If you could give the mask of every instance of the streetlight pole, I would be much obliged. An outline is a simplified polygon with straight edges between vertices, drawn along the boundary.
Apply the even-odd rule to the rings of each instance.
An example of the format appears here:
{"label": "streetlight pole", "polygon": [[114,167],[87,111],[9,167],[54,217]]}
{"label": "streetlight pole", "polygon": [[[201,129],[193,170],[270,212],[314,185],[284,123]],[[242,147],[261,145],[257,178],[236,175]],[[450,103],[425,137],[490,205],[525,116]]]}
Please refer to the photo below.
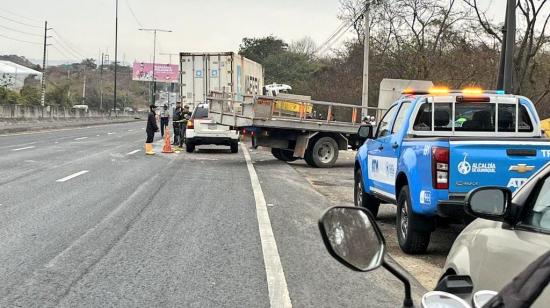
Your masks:
{"label": "streetlight pole", "polygon": [[116,0],[116,9],[115,30],[115,51],[114,72],[114,94],[113,111],[115,114],[115,118],[117,115],[116,111],[117,99],[117,72],[118,42],[118,0]]}
{"label": "streetlight pole", "polygon": [[154,28],[150,29],[146,29],[142,28],[138,30],[142,31],[153,32],[154,34],[154,42],[153,65],[153,77],[152,75],[153,81],[153,86],[152,101],[152,105],[156,104],[155,100],[156,96],[156,78],[155,74],[156,54],[156,46],[157,32],[164,32],[169,33],[173,31],[169,30],[165,30]]}
{"label": "streetlight pole", "polygon": [[[369,55],[370,33],[370,1],[365,1],[365,10],[363,14],[365,26],[364,31],[364,56],[363,79],[362,106],[364,107],[368,107],[368,93],[369,83],[368,85],[369,79]],[[368,109],[362,108],[362,115],[361,120],[368,115]]]}

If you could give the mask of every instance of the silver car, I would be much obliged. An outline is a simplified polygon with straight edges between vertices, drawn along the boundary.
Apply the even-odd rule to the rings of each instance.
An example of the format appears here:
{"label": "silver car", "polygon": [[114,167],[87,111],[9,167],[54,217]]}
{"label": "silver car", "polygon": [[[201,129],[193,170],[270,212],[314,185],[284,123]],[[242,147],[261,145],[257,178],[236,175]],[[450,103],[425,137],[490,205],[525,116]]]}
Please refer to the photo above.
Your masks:
{"label": "silver car", "polygon": [[[498,291],[509,282],[539,256],[550,250],[550,164],[547,164],[513,195],[507,188],[491,187],[482,187],[470,192],[466,198],[465,208],[467,212],[479,218],[465,228],[455,241],[447,258],[442,278],[450,274],[469,275],[474,283],[474,291],[483,290],[491,290]],[[549,307],[550,301],[550,288],[547,288],[535,303],[533,307]],[[529,168],[529,164],[520,164],[509,167],[520,172]]]}

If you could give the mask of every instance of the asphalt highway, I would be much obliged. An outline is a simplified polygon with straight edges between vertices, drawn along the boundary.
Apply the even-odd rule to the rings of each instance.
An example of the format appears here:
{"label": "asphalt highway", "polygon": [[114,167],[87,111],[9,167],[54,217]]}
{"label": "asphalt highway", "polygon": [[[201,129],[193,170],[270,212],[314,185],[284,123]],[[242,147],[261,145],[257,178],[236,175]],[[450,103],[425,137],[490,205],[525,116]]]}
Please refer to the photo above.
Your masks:
{"label": "asphalt highway", "polygon": [[[0,307],[274,307],[278,305],[298,307],[394,307],[402,305],[402,284],[383,269],[367,273],[353,272],[338,263],[326,252],[317,228],[317,220],[324,209],[332,205],[328,199],[314,190],[304,178],[291,167],[262,152],[241,148],[238,154],[232,154],[225,147],[200,147],[197,153],[160,154],[150,157],[144,155],[145,123],[137,122],[4,136],[0,137]],[[157,135],[155,149],[159,153],[163,142]]]}

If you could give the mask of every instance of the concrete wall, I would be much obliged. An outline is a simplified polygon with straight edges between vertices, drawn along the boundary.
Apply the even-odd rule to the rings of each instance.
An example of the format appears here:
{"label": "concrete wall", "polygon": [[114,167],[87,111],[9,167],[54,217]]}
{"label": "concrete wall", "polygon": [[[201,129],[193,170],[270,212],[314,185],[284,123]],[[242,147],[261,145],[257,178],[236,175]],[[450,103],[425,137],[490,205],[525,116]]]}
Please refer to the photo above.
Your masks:
{"label": "concrete wall", "polygon": [[[50,120],[60,119],[99,118],[106,118],[110,116],[109,113],[101,113],[97,111],[90,110],[86,112],[82,110],[67,108],[33,106],[11,105],[0,105],[0,119],[23,120],[39,120],[43,119],[45,120],[52,119]],[[129,113],[120,111],[116,114],[123,117],[144,116],[147,114]]]}

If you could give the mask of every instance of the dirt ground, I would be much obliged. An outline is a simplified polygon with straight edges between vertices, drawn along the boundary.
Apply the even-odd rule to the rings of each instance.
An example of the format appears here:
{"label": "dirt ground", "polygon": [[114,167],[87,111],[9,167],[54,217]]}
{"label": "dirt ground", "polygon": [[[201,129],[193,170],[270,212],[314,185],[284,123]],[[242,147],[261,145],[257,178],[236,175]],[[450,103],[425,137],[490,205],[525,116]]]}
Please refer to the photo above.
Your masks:
{"label": "dirt ground", "polygon": [[[430,244],[427,253],[422,255],[407,255],[401,251],[397,242],[395,223],[396,206],[389,204],[383,204],[380,209],[377,219],[385,237],[390,255],[413,275],[423,286],[429,290],[433,289],[439,278],[447,255],[455,239],[465,226],[453,225],[443,228],[439,228],[432,234]],[[320,193],[324,195],[336,205],[353,205],[353,189],[354,183],[353,172],[355,151],[341,151],[336,166],[329,169],[312,168],[306,165],[304,161],[298,161],[289,163],[310,182]]]}

